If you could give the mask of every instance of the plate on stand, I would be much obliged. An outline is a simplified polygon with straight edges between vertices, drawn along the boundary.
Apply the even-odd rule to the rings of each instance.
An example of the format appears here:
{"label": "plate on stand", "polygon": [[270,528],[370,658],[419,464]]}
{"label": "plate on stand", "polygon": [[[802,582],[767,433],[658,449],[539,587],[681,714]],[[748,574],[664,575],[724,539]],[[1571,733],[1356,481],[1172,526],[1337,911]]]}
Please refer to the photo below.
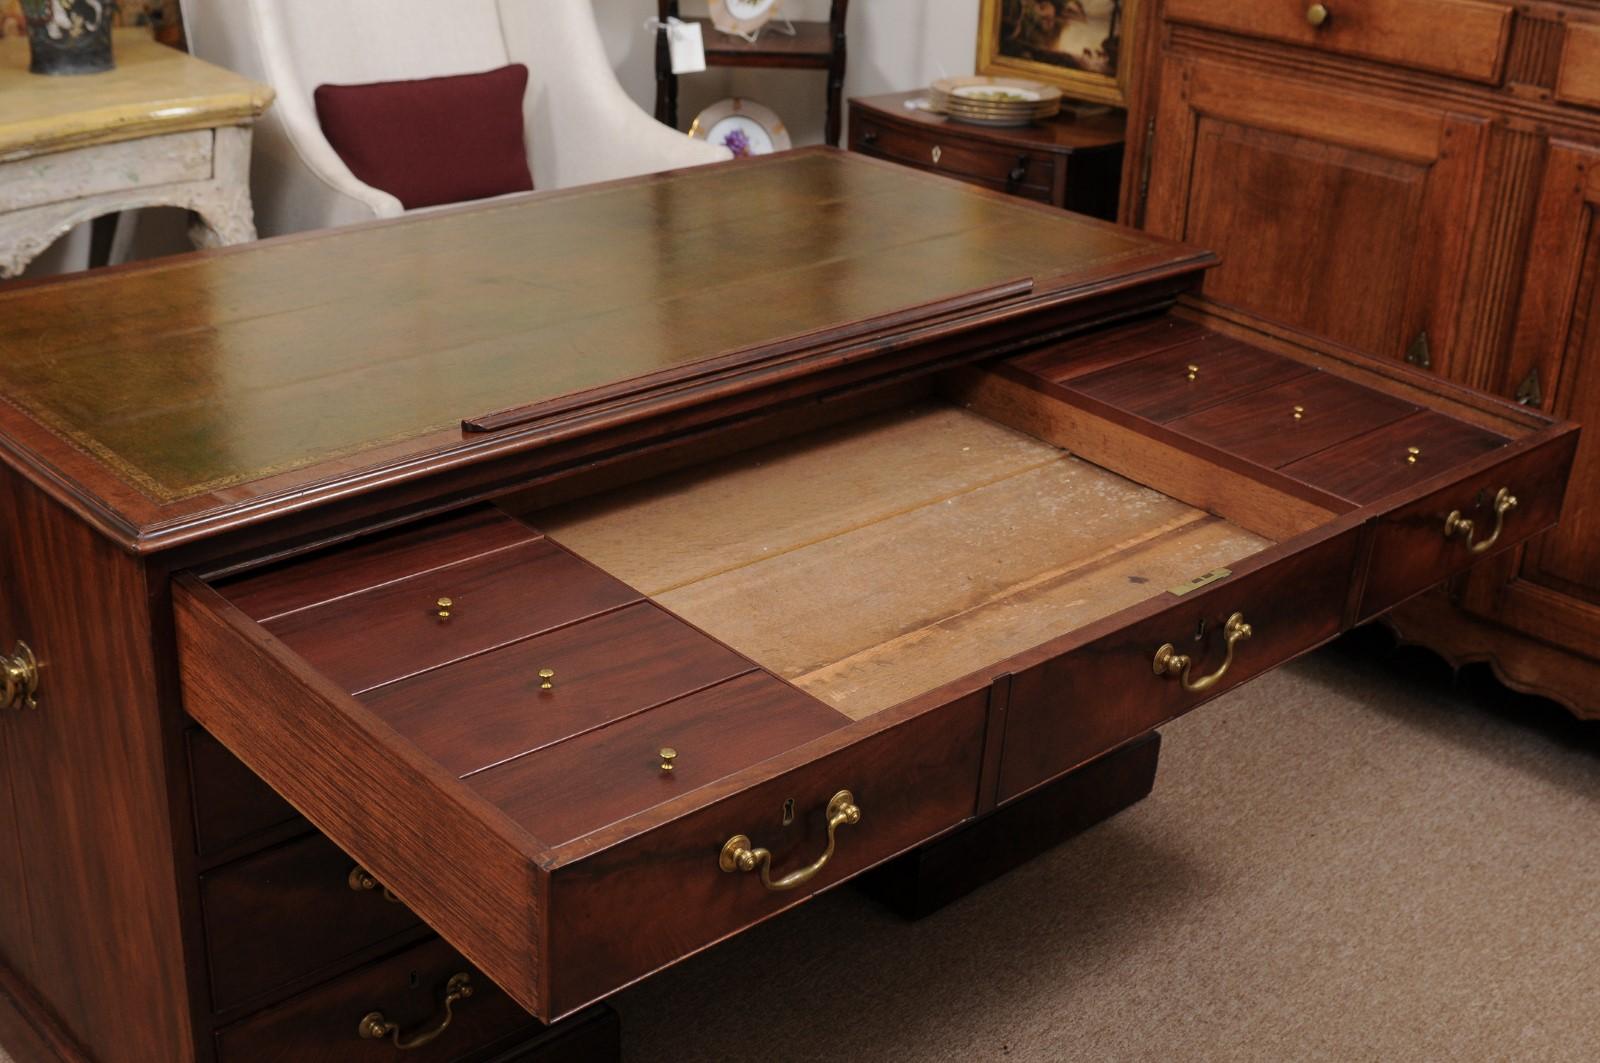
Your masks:
{"label": "plate on stand", "polygon": [[710,105],[696,117],[689,130],[689,136],[731,149],[736,157],[747,157],[787,150],[793,146],[790,134],[776,113],[762,104],[742,98],[728,98]]}

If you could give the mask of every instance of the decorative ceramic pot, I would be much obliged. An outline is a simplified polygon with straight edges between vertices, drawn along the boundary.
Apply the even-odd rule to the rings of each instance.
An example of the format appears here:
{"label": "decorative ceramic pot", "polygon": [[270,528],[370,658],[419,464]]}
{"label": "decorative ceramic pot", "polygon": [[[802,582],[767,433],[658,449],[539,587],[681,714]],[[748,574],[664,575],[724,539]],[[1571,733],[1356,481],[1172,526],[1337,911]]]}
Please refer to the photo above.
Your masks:
{"label": "decorative ceramic pot", "polygon": [[31,51],[30,72],[51,75],[71,75],[103,72],[113,68],[111,41],[112,14],[117,0],[22,0]]}

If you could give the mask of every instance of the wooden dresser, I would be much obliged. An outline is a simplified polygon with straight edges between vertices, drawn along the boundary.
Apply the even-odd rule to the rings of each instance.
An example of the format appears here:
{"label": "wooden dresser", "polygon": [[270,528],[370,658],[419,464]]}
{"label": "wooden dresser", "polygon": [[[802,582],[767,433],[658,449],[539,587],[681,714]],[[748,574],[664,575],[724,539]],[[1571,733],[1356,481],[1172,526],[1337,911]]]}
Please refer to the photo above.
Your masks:
{"label": "wooden dresser", "polygon": [[[1400,361],[1576,422],[1600,423],[1600,351],[1593,328],[1600,245],[1593,219],[1600,192],[1600,7],[1592,3],[1511,3],[1500,0],[1229,0],[1162,0],[1141,43],[1143,90],[1134,102],[1132,158],[1124,176],[1125,221],[1218,250],[1224,259],[1192,304],[1219,327],[1273,345]],[[1508,685],[1557,698],[1580,715],[1600,714],[1600,433],[1583,440],[1560,528],[1396,612],[1390,620],[1404,637],[1434,647],[1455,662],[1488,659]]]}
{"label": "wooden dresser", "polygon": [[1086,823],[1149,789],[1157,726],[1552,525],[1577,441],[1574,427],[1399,364],[1241,342],[1172,310],[1215,260],[1208,252],[843,152],[810,151],[438,213],[0,290],[0,583],[0,760],[0,1039],[22,1058],[142,1063],[615,1058],[616,1022],[597,1000],[869,869],[911,881],[918,910],[939,892],[917,888],[949,846],[997,824],[1016,839],[1047,819]]}

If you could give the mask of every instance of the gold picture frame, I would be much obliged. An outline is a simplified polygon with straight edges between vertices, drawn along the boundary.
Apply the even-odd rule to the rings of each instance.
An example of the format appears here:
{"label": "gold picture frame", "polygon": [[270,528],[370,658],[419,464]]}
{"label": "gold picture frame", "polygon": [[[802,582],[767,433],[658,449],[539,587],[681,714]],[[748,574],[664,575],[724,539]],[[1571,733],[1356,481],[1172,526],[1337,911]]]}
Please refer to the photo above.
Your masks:
{"label": "gold picture frame", "polygon": [[1031,78],[1058,86],[1064,94],[1077,99],[1126,107],[1133,64],[1134,31],[1140,0],[981,0],[976,69],[977,74]]}

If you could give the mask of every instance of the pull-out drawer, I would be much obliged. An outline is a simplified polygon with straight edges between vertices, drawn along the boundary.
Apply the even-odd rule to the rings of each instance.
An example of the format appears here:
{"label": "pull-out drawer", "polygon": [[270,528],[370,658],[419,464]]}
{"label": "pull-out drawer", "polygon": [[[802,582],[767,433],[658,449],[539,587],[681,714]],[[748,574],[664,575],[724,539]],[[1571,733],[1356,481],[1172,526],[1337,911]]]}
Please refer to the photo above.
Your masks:
{"label": "pull-out drawer", "polygon": [[1511,5],[1473,0],[1321,0],[1167,0],[1166,18],[1231,31],[1483,82],[1497,82],[1508,47],[1512,14]]}
{"label": "pull-out drawer", "polygon": [[[187,711],[522,1005],[550,1021],[989,810],[1332,637],[1368,610],[1363,604],[1419,590],[1488,551],[1537,532],[1565,478],[1573,431],[1422,378],[1289,358],[1181,322],[1142,322],[984,368],[959,371],[903,406],[696,463],[691,441],[630,481],[613,470],[230,580],[182,576],[174,594]],[[1423,415],[1459,426],[1460,445],[1369,458],[1376,498],[1314,462]],[[1446,503],[1477,521],[1474,546],[1490,541],[1474,501],[1486,477],[1526,495],[1492,547],[1467,546],[1464,532],[1426,549],[1411,542]],[[1267,445],[1258,436],[1305,429],[1294,445]],[[330,594],[319,574],[357,572]],[[1374,555],[1381,550],[1418,558],[1413,567]]]}

